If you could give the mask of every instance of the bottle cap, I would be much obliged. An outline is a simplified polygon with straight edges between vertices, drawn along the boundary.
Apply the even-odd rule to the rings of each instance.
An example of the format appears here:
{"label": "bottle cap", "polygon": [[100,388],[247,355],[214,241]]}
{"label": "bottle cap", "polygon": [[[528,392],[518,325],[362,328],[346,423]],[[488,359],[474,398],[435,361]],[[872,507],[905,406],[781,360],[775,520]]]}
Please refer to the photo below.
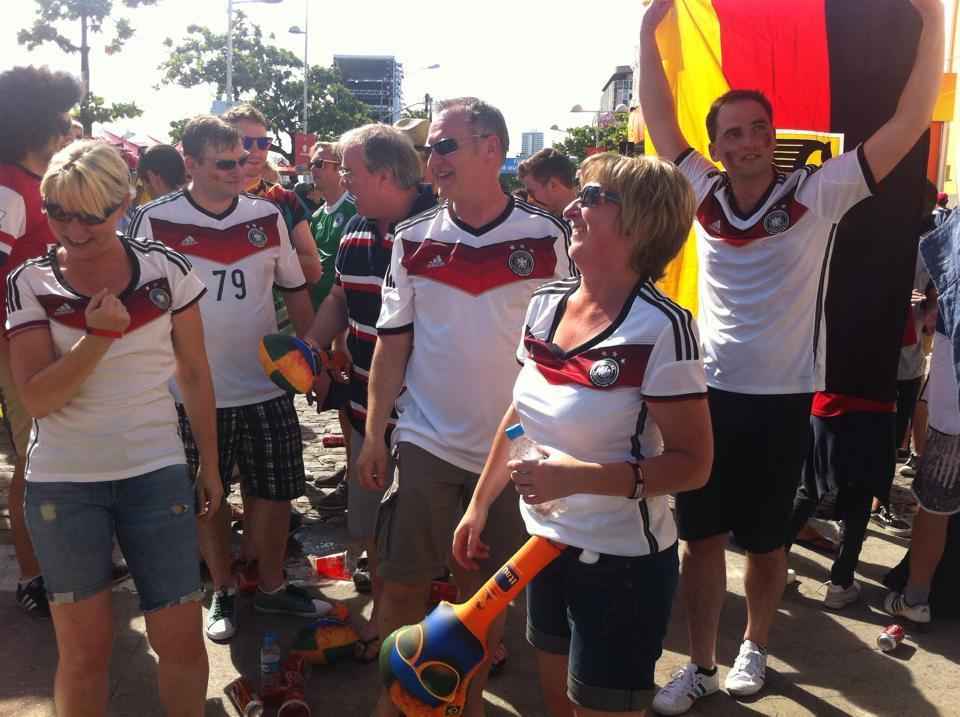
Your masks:
{"label": "bottle cap", "polygon": [[510,426],[505,429],[505,433],[510,440],[515,440],[525,434],[525,432],[521,424],[517,423]]}

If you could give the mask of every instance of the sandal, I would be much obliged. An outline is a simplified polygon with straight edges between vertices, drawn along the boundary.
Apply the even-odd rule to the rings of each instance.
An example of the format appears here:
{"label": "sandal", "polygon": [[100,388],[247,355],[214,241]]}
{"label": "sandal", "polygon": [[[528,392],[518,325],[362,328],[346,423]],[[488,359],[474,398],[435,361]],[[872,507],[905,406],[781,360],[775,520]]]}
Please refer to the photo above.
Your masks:
{"label": "sandal", "polygon": [[489,671],[489,677],[494,677],[500,674],[503,670],[509,657],[505,644],[501,640],[494,652]]}
{"label": "sandal", "polygon": [[[382,642],[378,634],[368,639],[358,639],[356,644],[355,659],[362,664],[369,664],[378,660]],[[375,648],[372,655],[370,653],[370,647]]]}

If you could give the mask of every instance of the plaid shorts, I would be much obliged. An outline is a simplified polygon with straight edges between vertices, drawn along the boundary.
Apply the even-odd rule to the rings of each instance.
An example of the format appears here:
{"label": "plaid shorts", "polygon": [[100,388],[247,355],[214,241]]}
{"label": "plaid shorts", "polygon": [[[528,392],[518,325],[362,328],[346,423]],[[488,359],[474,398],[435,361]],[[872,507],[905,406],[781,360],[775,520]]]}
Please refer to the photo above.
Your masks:
{"label": "plaid shorts", "polygon": [[[305,494],[305,475],[301,432],[297,413],[291,395],[284,395],[261,403],[217,409],[217,424],[220,474],[227,492],[235,466],[239,468],[244,495],[270,500],[287,501]],[[191,475],[195,477],[199,464],[199,453],[183,406],[178,404],[180,431]]]}
{"label": "plaid shorts", "polygon": [[942,515],[952,515],[960,512],[960,436],[942,433],[931,427],[928,431],[927,445],[920,460],[912,486],[912,490],[919,503],[927,512]]}

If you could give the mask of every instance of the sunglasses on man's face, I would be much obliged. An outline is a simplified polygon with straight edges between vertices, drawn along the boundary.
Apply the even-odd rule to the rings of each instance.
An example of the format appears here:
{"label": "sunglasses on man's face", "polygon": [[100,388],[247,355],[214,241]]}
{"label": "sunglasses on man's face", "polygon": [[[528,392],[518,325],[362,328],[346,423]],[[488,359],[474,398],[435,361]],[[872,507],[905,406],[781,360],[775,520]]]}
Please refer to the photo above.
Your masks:
{"label": "sunglasses on man's face", "polygon": [[[431,145],[425,146],[421,149],[429,156],[433,151],[442,156],[446,156],[455,152],[461,147],[455,138],[444,138]],[[490,134],[473,134],[470,138],[485,138],[491,136]]]}
{"label": "sunglasses on man's face", "polygon": [[51,202],[45,202],[42,207],[44,212],[55,221],[63,223],[68,223],[75,220],[85,226],[96,226],[101,225],[106,222],[108,218],[122,206],[121,204],[106,208],[104,216],[93,215],[81,212],[68,212],[58,205]]}
{"label": "sunglasses on man's face", "polygon": [[217,159],[213,161],[214,165],[218,171],[230,171],[236,168],[245,166],[248,160],[248,155],[245,155],[238,159]]}
{"label": "sunglasses on man's face", "polygon": [[269,149],[272,143],[272,137],[256,137],[244,136],[242,139],[243,150],[250,151],[255,144],[260,151],[265,151]]}
{"label": "sunglasses on man's face", "polygon": [[619,194],[615,192],[603,190],[600,185],[591,184],[584,187],[578,192],[577,197],[583,207],[595,207],[601,205],[605,200],[616,204],[621,204],[621,198]]}
{"label": "sunglasses on man's face", "polygon": [[316,159],[311,162],[310,166],[314,168],[321,169],[323,168],[325,164],[329,164],[334,167],[339,167],[341,162],[334,160]]}

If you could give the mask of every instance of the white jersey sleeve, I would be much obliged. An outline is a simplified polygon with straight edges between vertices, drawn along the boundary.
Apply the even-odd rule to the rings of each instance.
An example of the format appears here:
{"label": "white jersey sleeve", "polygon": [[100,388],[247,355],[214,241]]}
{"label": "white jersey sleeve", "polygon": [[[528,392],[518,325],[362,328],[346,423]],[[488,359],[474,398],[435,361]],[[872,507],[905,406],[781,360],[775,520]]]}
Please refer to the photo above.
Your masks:
{"label": "white jersey sleeve", "polygon": [[801,182],[796,195],[797,200],[818,216],[838,223],[850,209],[864,199],[875,193],[876,185],[871,171],[863,153],[863,145],[859,145],[856,149],[829,160],[817,169],[810,168],[811,174]]}
{"label": "white jersey sleeve", "polygon": [[277,212],[276,216],[277,228],[280,235],[280,249],[276,267],[275,284],[280,290],[295,290],[305,287],[306,281],[303,271],[285,223],[281,214]]}
{"label": "white jersey sleeve", "polygon": [[685,316],[679,316],[676,321],[668,324],[661,332],[657,339],[650,355],[641,388],[644,399],[648,401],[673,400],[706,395],[707,390],[705,373],[699,346],[699,337],[695,321],[684,311]]}
{"label": "white jersey sleeve", "polygon": [[711,190],[721,173],[719,169],[703,155],[691,148],[689,148],[676,159],[676,166],[692,185],[695,193],[698,205],[704,200]]}
{"label": "white jersey sleeve", "polygon": [[402,264],[404,248],[403,233],[399,232],[394,238],[389,268],[382,286],[382,305],[377,324],[378,334],[400,333],[412,330],[415,316],[414,304],[415,294],[406,269]]}
{"label": "white jersey sleeve", "polygon": [[11,253],[14,241],[22,236],[26,230],[26,205],[22,195],[9,187],[0,186],[0,254],[7,255]]}
{"label": "white jersey sleeve", "polygon": [[22,331],[41,326],[49,326],[47,313],[36,297],[29,276],[32,262],[27,262],[8,274],[6,284],[7,317],[5,328],[7,339]]}
{"label": "white jersey sleeve", "polygon": [[167,257],[167,278],[171,288],[172,299],[171,304],[171,312],[175,314],[188,308],[195,303],[205,294],[207,290],[204,284],[193,269],[189,261],[182,254],[165,248],[165,253]]}

